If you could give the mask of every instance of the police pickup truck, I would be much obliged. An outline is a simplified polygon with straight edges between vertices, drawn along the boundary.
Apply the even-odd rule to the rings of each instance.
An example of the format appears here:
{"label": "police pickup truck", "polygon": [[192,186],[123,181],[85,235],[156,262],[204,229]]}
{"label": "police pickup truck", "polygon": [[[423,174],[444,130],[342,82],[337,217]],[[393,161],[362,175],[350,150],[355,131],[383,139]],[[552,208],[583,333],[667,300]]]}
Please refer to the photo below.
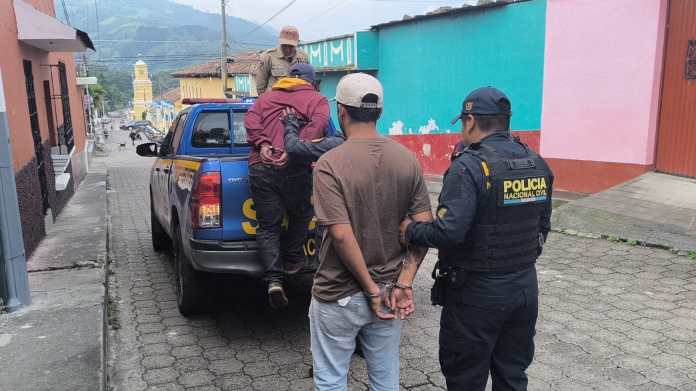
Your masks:
{"label": "police pickup truck", "polygon": [[[162,143],[146,143],[137,147],[138,155],[156,157],[150,175],[151,224],[152,246],[157,252],[172,251],[176,270],[178,309],[185,316],[201,311],[207,287],[208,273],[223,273],[257,277],[262,276],[264,269],[257,255],[256,231],[257,227],[256,214],[250,194],[248,174],[248,156],[250,148],[243,123],[246,112],[254,101],[249,99],[232,102],[222,99],[208,99],[204,101],[188,100],[183,103],[193,104],[180,113]],[[315,219],[310,224],[310,233],[305,246],[305,253],[309,259],[305,271],[312,271],[315,267],[316,243],[314,239]]]}

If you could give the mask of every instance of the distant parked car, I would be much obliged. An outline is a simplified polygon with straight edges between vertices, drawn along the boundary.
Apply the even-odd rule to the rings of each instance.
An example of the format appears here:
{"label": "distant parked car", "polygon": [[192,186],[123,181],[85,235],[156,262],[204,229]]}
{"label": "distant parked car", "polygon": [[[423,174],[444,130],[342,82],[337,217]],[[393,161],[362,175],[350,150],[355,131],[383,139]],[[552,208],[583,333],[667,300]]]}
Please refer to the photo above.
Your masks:
{"label": "distant parked car", "polygon": [[120,129],[125,130],[132,130],[145,127],[148,126],[152,126],[152,122],[145,120],[141,121],[128,121],[124,123],[120,126]]}
{"label": "distant parked car", "polygon": [[155,128],[150,126],[145,126],[143,127],[135,129],[138,133],[143,134],[151,141],[155,141],[156,142],[162,139],[164,135],[162,132]]}

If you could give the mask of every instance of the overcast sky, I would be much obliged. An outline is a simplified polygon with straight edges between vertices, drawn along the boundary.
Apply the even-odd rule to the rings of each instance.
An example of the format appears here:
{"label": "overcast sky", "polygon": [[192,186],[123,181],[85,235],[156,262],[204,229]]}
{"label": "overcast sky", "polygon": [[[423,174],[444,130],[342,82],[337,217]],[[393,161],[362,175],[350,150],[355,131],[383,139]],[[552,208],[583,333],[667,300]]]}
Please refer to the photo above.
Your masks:
{"label": "overcast sky", "polygon": [[[414,15],[421,14],[434,10],[442,6],[460,6],[465,3],[472,4],[477,0],[442,1],[438,0],[296,0],[290,7],[267,24],[272,27],[278,29],[284,25],[294,25],[299,28],[302,41],[309,41],[366,29],[375,24],[402,18],[404,14]],[[290,0],[228,0],[227,13],[258,23],[262,23],[290,2]],[[200,10],[211,12],[220,13],[220,0],[172,0],[179,3],[191,5]]]}

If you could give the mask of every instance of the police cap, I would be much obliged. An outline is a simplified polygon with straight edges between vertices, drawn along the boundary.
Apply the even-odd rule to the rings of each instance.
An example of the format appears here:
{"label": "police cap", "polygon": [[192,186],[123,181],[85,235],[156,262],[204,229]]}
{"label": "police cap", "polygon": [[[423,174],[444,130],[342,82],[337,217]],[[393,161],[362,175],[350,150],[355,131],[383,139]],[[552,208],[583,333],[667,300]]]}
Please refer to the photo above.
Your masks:
{"label": "police cap", "polygon": [[470,114],[477,115],[511,115],[511,105],[509,100],[503,92],[493,87],[488,86],[477,89],[470,93],[463,101],[461,112],[450,122],[454,124],[462,118]]}

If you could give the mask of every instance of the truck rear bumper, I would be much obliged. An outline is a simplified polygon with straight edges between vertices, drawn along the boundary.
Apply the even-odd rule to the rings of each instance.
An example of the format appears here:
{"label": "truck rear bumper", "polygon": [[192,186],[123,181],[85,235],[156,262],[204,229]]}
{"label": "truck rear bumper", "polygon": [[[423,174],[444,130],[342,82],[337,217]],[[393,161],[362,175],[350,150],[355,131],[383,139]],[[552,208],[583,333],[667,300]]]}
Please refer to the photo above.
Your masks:
{"label": "truck rear bumper", "polygon": [[257,253],[258,247],[256,241],[228,242],[190,239],[191,259],[194,269],[205,272],[212,273],[221,273],[252,276],[259,277],[263,275],[264,268]]}

